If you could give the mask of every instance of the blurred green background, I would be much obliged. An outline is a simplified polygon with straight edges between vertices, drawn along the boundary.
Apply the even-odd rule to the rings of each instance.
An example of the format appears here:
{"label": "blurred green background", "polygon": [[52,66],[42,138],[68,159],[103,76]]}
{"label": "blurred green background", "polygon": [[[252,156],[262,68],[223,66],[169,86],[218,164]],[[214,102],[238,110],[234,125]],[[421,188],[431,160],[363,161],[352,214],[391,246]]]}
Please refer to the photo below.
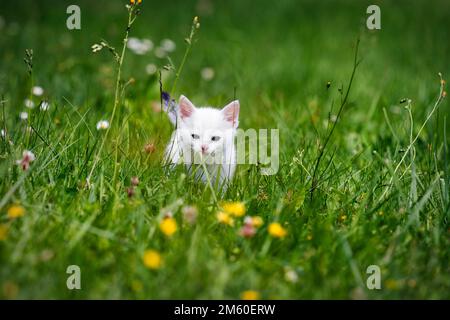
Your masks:
{"label": "blurred green background", "polygon": [[[407,176],[399,180],[387,202],[380,204],[376,202],[410,140],[409,116],[400,100],[411,98],[415,135],[439,94],[439,71],[448,79],[450,50],[448,34],[450,22],[450,1],[419,1],[296,1],[292,0],[226,1],[201,0],[145,1],[129,36],[153,41],[153,49],[141,56],[127,49],[123,69],[123,82],[133,79],[121,104],[120,124],[126,128],[127,149],[120,156],[119,187],[108,185],[114,159],[105,156],[95,174],[97,189],[88,192],[81,187],[93,160],[88,156],[97,145],[96,121],[109,118],[112,108],[116,64],[107,50],[94,54],[90,46],[104,39],[119,50],[126,27],[126,1],[14,1],[0,2],[0,95],[5,100],[3,121],[15,144],[8,148],[3,142],[0,163],[0,194],[3,198],[21,176],[13,164],[26,146],[38,155],[36,168],[7,204],[20,203],[28,211],[21,221],[8,222],[4,206],[0,221],[10,228],[8,238],[0,243],[0,298],[238,298],[244,290],[255,289],[265,298],[449,298],[448,215],[448,167],[446,158],[449,117],[449,103],[445,100],[417,140],[414,178],[408,167],[402,167]],[[245,201],[248,212],[261,215],[266,222],[279,218],[289,226],[289,237],[264,249],[268,236],[261,234],[248,244],[216,224],[210,197],[204,189],[183,183],[179,172],[167,178],[159,166],[160,155],[172,129],[168,120],[158,111],[159,89],[157,69],[168,65],[170,61],[178,68],[185,51],[185,42],[194,16],[199,16],[201,25],[174,94],[188,96],[195,104],[221,106],[236,96],[241,101],[240,128],[280,128],[281,168],[277,176],[258,178],[245,170],[238,171],[236,185],[227,192],[226,199]],[[326,179],[317,192],[317,198],[294,208],[279,201],[288,197],[309,198],[310,176],[302,170],[295,155],[304,160],[302,164],[311,172],[329,125],[328,116],[337,112],[340,87],[346,88],[352,70],[356,39],[360,38],[359,64],[348,103],[333,137],[331,151],[322,162]],[[29,95],[30,81],[23,58],[26,48],[34,51],[33,83],[42,87],[51,106],[42,123],[50,149],[37,138],[30,144],[23,141],[19,113],[25,110],[24,101]],[[154,229],[159,210],[179,198],[198,206],[202,219],[196,227],[183,229],[168,243]],[[438,174],[443,181],[421,205],[421,224],[413,228],[406,224],[408,213],[415,212],[410,196],[411,184],[418,179],[419,199],[427,192]],[[373,263],[383,266],[383,291],[366,291],[357,274],[365,279],[365,267]],[[160,273],[149,272],[141,264],[142,251],[149,247],[165,252],[166,266]],[[83,272],[83,291],[68,291],[65,286],[67,264],[81,264]],[[366,8],[373,3],[381,7],[381,30],[366,30]],[[81,30],[66,29],[67,7],[76,3],[81,9]],[[134,174],[142,179],[136,202],[129,202],[124,190]],[[171,39],[176,45],[175,51],[161,55],[157,53],[163,39]],[[48,166],[38,160],[67,147],[68,151]],[[142,157],[142,146],[151,140],[158,156]],[[174,77],[173,72],[163,71],[163,90],[170,90]],[[297,271],[299,279],[295,284],[285,280],[285,269]],[[82,126],[77,123],[85,113]]]}

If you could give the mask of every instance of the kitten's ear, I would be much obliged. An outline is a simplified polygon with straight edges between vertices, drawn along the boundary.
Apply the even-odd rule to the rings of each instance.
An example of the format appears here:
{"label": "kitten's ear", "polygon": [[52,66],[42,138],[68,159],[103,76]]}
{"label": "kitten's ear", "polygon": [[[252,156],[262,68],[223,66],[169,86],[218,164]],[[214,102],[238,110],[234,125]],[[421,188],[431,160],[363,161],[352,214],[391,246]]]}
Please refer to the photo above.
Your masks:
{"label": "kitten's ear", "polygon": [[179,105],[179,112],[180,116],[182,119],[189,118],[195,110],[195,106],[193,104],[188,98],[183,95],[180,96]]}
{"label": "kitten's ear", "polygon": [[238,120],[240,105],[238,100],[236,100],[226,105],[222,110],[222,112],[224,116],[224,119],[232,125],[232,127],[237,128],[238,126]]}

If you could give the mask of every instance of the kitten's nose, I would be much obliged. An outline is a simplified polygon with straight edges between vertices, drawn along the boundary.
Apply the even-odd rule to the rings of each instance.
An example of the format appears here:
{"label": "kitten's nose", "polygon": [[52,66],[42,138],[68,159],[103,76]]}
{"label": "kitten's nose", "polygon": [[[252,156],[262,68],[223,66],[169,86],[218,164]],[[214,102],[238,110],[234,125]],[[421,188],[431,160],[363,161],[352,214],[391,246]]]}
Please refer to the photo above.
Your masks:
{"label": "kitten's nose", "polygon": [[208,151],[208,146],[206,145],[201,145],[201,147],[202,153],[206,153],[207,149]]}

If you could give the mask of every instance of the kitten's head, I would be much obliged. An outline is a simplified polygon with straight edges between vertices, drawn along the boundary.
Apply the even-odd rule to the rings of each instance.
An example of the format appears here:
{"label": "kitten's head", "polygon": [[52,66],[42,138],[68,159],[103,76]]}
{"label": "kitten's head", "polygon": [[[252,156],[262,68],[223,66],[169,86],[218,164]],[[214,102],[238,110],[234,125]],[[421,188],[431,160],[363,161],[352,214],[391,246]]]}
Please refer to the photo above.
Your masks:
{"label": "kitten's head", "polygon": [[210,155],[214,155],[222,151],[227,144],[233,143],[233,139],[235,130],[238,126],[238,120],[240,104],[238,100],[233,101],[220,110],[208,107],[200,108],[195,107],[193,103],[185,96],[181,95],[177,112],[177,123],[183,145],[196,153],[201,154],[205,156]]}

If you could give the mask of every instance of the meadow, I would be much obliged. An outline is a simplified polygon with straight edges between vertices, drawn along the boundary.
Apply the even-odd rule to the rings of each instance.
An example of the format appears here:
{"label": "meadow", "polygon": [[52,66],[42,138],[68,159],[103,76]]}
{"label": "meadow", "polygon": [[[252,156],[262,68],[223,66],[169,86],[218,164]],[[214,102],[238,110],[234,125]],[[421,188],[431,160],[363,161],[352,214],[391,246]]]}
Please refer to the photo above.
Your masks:
{"label": "meadow", "polygon": [[[0,299],[442,299],[450,299],[449,236],[450,191],[449,110],[445,81],[450,75],[448,27],[450,20],[450,1],[296,1],[292,0],[226,1],[143,1],[131,27],[127,29],[127,1],[32,1],[0,2],[0,242]],[[222,106],[236,97],[241,102],[240,129],[280,129],[280,166],[276,175],[262,175],[258,165],[239,165],[232,184],[223,195],[190,178],[182,167],[172,171],[162,165],[163,152],[173,128],[161,106],[161,88],[177,99],[182,93],[200,105]],[[375,3],[381,7],[381,30],[366,29],[366,8]],[[68,30],[66,8],[73,3],[81,8],[81,30]],[[380,267],[381,289],[367,288],[368,266]],[[81,289],[69,290],[67,267],[79,266]],[[128,44],[122,46],[128,29]],[[251,225],[251,233],[242,230]]]}

